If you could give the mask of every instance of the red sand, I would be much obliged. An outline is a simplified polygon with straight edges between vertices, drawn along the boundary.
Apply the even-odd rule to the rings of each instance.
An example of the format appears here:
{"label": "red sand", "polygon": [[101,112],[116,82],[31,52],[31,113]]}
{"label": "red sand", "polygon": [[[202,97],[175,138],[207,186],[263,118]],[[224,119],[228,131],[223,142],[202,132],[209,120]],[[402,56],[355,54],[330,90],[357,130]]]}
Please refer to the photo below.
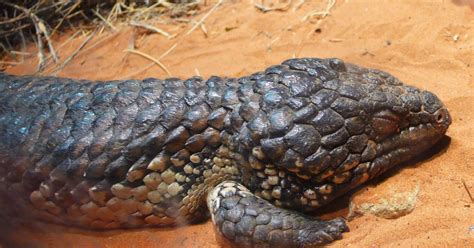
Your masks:
{"label": "red sand", "polygon": [[[415,0],[393,1],[347,1],[339,1],[317,29],[317,24],[301,20],[308,12],[324,10],[326,3],[322,1],[307,1],[297,10],[277,11],[261,13],[247,1],[227,1],[206,19],[207,36],[198,28],[189,35],[184,35],[193,24],[156,24],[156,26],[178,36],[171,40],[157,34],[136,37],[136,48],[157,58],[175,44],[175,49],[160,61],[171,71],[172,76],[189,77],[198,73],[202,76],[219,75],[232,77],[245,75],[292,57],[338,57],[350,62],[387,71],[398,77],[405,82],[434,92],[447,104],[454,121],[447,134],[452,139],[448,146],[435,156],[391,173],[388,179],[359,190],[355,199],[368,199],[399,189],[413,189],[418,185],[420,190],[414,211],[398,219],[384,219],[368,214],[348,222],[351,229],[342,240],[333,243],[332,247],[474,247],[474,231],[468,231],[474,224],[474,205],[462,183],[463,179],[469,191],[474,194],[474,61],[474,11],[465,6],[455,5],[449,1],[419,1]],[[41,247],[217,247],[211,223],[207,223],[175,229],[159,228],[105,232],[94,232],[47,225],[38,230],[19,228],[7,235],[14,246]],[[116,33],[104,33],[92,40],[58,75],[67,77],[94,79],[112,79],[156,77],[168,77],[163,70],[154,65],[142,71],[151,62],[139,56],[123,52],[133,38],[132,29],[124,28]],[[34,72],[37,61],[34,55],[21,65],[7,69],[7,73],[26,74]],[[64,61],[86,38],[82,37],[73,40],[58,51]],[[338,201],[343,209],[329,215],[347,215],[348,201]],[[213,5],[208,4],[194,20],[200,20]],[[56,46],[66,40],[72,34],[65,34],[57,39]]]}

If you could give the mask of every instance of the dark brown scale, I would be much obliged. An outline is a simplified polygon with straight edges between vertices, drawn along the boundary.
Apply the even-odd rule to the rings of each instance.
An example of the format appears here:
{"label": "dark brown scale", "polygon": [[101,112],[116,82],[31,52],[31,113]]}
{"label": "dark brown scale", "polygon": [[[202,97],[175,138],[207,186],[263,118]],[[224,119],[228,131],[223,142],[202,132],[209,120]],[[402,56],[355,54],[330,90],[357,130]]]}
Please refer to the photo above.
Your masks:
{"label": "dark brown scale", "polygon": [[363,134],[361,135],[356,135],[352,136],[348,139],[347,144],[348,149],[352,152],[359,153],[361,153],[365,147],[367,143],[368,139],[367,135]]}
{"label": "dark brown scale", "polygon": [[317,107],[313,104],[310,103],[305,106],[299,109],[299,110],[295,112],[294,121],[296,123],[303,123],[310,124],[310,121],[312,121],[318,113],[318,111]]}
{"label": "dark brown scale", "polygon": [[149,163],[151,159],[144,155],[135,161],[133,165],[129,168],[129,170],[127,174],[127,180],[131,182],[134,182],[141,179],[146,175],[146,171]]}
{"label": "dark brown scale", "polygon": [[170,159],[174,166],[177,167],[181,167],[189,161],[190,152],[186,149],[181,149],[181,150],[173,154]]}
{"label": "dark brown scale", "polygon": [[261,109],[267,113],[274,109],[280,108],[286,105],[287,103],[288,95],[283,88],[273,88],[265,93],[262,97],[262,100]]}
{"label": "dark brown scale", "polygon": [[282,136],[278,138],[268,139],[262,139],[261,141],[262,149],[266,155],[275,161],[277,160],[284,155],[288,148],[287,144]]}
{"label": "dark brown scale", "polygon": [[328,89],[322,89],[315,94],[311,96],[311,100],[316,107],[321,110],[326,108],[330,106],[332,102],[336,100],[338,97],[338,93],[332,90]]}
{"label": "dark brown scale", "polygon": [[340,97],[331,104],[331,108],[341,115],[344,118],[348,118],[356,116],[360,116],[364,114],[360,112],[362,111],[362,109],[359,102],[355,100],[348,98],[344,97]]}
{"label": "dark brown scale", "polygon": [[238,113],[243,120],[243,121],[248,122],[255,118],[255,117],[260,109],[260,107],[259,103],[255,101],[250,101],[252,102],[249,102],[240,106],[239,111]]}
{"label": "dark brown scale", "polygon": [[341,128],[344,124],[344,118],[339,114],[333,110],[331,109],[327,109],[320,111],[317,116],[312,119],[312,123],[321,135],[325,135],[336,131]]}
{"label": "dark brown scale", "polygon": [[276,165],[280,166],[288,170],[293,171],[298,171],[297,166],[296,168],[297,159],[299,158],[299,154],[293,150],[291,149],[287,149],[282,157],[277,161],[276,160]]}
{"label": "dark brown scale", "polygon": [[365,128],[366,122],[365,118],[358,116],[350,118],[349,118],[344,121],[345,122],[344,124],[349,134],[353,135],[360,134],[365,132]]}
{"label": "dark brown scale", "polygon": [[[159,122],[168,130],[171,130],[177,126],[181,124],[181,119],[182,121],[183,117],[187,110],[187,106],[184,101],[180,101],[178,102],[165,104],[166,107],[164,111],[161,113]],[[160,103],[164,101],[160,99]],[[157,115],[160,113],[156,113]]]}
{"label": "dark brown scale", "polygon": [[305,168],[307,168],[310,172],[314,174],[318,174],[322,171],[328,167],[331,159],[327,150],[321,147],[317,150],[317,151],[305,158],[304,163]]}
{"label": "dark brown scale", "polygon": [[208,107],[205,105],[197,105],[195,106],[194,106],[185,114],[183,122],[183,126],[185,127],[193,133],[198,133],[205,129],[207,126],[209,111]]}
{"label": "dark brown scale", "polygon": [[186,141],[185,146],[189,151],[193,152],[197,152],[201,151],[206,144],[206,139],[204,135],[202,134],[196,134],[192,136]]}
{"label": "dark brown scale", "polygon": [[306,106],[310,104],[310,100],[306,98],[300,97],[293,97],[288,100],[288,105],[292,110],[296,111],[301,109]]}
{"label": "dark brown scale", "polygon": [[111,162],[106,153],[103,153],[92,161],[91,162],[87,168],[84,174],[84,177],[90,179],[97,179],[102,178],[106,169],[108,164]]}
{"label": "dark brown scale", "polygon": [[244,123],[244,119],[240,116],[240,109],[241,105],[239,105],[235,107],[230,115],[228,115],[229,117],[230,126],[232,130],[232,132],[239,132],[239,131]]}
{"label": "dark brown scale", "polygon": [[270,135],[274,137],[277,136],[282,136],[292,129],[293,125],[293,121],[294,115],[293,111],[290,108],[286,107],[282,107],[284,108],[276,109],[270,113],[268,118],[269,122],[269,131]]}
{"label": "dark brown scale", "polygon": [[240,85],[237,91],[237,95],[238,95],[240,101],[243,102],[254,101],[258,101],[260,98],[260,96],[253,91],[253,82],[247,78],[240,78],[239,81]]}
{"label": "dark brown scale", "polygon": [[270,124],[267,116],[263,111],[259,111],[258,113],[253,120],[252,120],[247,124],[247,128],[250,130],[252,137],[255,141],[265,138],[269,136],[269,132]]}
{"label": "dark brown scale", "polygon": [[170,132],[167,138],[164,143],[164,147],[163,149],[169,152],[175,152],[183,148],[187,139],[191,136],[184,126],[180,126]]}
{"label": "dark brown scale", "polygon": [[295,125],[285,136],[284,138],[288,146],[300,154],[304,156],[311,154],[311,152],[316,150],[319,146],[321,141],[321,136],[313,126],[309,125]]}
{"label": "dark brown scale", "polygon": [[349,135],[346,129],[344,128],[340,128],[339,130],[331,134],[326,135],[321,138],[321,143],[324,147],[329,148],[331,149],[346,143],[346,142],[349,137]]}

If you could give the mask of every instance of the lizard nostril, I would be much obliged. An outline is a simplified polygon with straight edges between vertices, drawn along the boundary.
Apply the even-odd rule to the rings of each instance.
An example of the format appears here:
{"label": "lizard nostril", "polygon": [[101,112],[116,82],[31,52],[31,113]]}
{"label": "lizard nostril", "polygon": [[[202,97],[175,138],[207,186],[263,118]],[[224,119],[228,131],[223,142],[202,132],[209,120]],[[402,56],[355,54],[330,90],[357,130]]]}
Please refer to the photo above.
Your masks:
{"label": "lizard nostril", "polygon": [[443,109],[442,109],[438,111],[435,116],[435,119],[437,123],[441,123],[445,121],[447,117],[447,114],[445,110]]}

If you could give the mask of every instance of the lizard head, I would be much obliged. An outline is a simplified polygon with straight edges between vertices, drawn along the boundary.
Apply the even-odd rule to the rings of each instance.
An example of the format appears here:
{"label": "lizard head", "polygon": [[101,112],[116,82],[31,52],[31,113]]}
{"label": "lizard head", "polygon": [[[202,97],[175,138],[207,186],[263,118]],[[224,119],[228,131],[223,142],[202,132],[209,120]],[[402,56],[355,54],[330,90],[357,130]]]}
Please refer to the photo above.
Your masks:
{"label": "lizard head", "polygon": [[[368,69],[345,63],[337,59],[295,59],[282,63],[294,71],[283,75],[281,81],[292,80],[287,84],[290,93],[286,100],[287,105],[267,112],[268,126],[268,136],[260,140],[260,146],[255,147],[249,160],[252,167],[260,172],[251,183],[264,198],[284,207],[304,209],[312,209],[323,205],[339,195],[382,173],[390,168],[419,154],[432,146],[443,137],[451,122],[451,118],[445,106],[433,93],[405,85],[389,74],[378,70]],[[288,127],[283,133],[272,132],[275,128]],[[263,107],[272,90],[263,96]],[[300,108],[293,107],[303,101]],[[253,123],[249,122],[250,130]]]}

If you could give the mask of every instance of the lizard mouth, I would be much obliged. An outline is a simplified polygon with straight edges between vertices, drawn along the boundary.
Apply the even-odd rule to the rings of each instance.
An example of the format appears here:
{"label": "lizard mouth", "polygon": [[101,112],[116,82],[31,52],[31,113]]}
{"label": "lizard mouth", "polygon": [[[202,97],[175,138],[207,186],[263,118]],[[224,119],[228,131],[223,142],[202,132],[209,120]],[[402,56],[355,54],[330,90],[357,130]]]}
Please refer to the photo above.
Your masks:
{"label": "lizard mouth", "polygon": [[444,108],[437,111],[437,113],[433,114],[433,120],[430,122],[408,127],[402,130],[397,134],[389,137],[377,146],[376,152],[377,154],[375,159],[370,163],[369,172],[370,178],[376,177],[391,167],[412,158],[436,144],[444,135],[451,122],[451,118],[447,110]]}
{"label": "lizard mouth", "polygon": [[[437,115],[433,116],[434,121],[404,128],[397,133],[387,137],[375,146],[375,155],[373,159],[369,161],[363,161],[349,171],[334,174],[332,180],[335,184],[334,190],[325,199],[324,194],[320,196],[321,200],[320,204],[322,205],[330,201],[336,197],[365,182],[376,177],[393,167],[409,160],[427,150],[438,142],[444,135],[447,129],[451,123],[451,119],[448,112],[444,108],[442,118]],[[322,189],[328,189],[327,183],[316,182],[315,188]]]}

